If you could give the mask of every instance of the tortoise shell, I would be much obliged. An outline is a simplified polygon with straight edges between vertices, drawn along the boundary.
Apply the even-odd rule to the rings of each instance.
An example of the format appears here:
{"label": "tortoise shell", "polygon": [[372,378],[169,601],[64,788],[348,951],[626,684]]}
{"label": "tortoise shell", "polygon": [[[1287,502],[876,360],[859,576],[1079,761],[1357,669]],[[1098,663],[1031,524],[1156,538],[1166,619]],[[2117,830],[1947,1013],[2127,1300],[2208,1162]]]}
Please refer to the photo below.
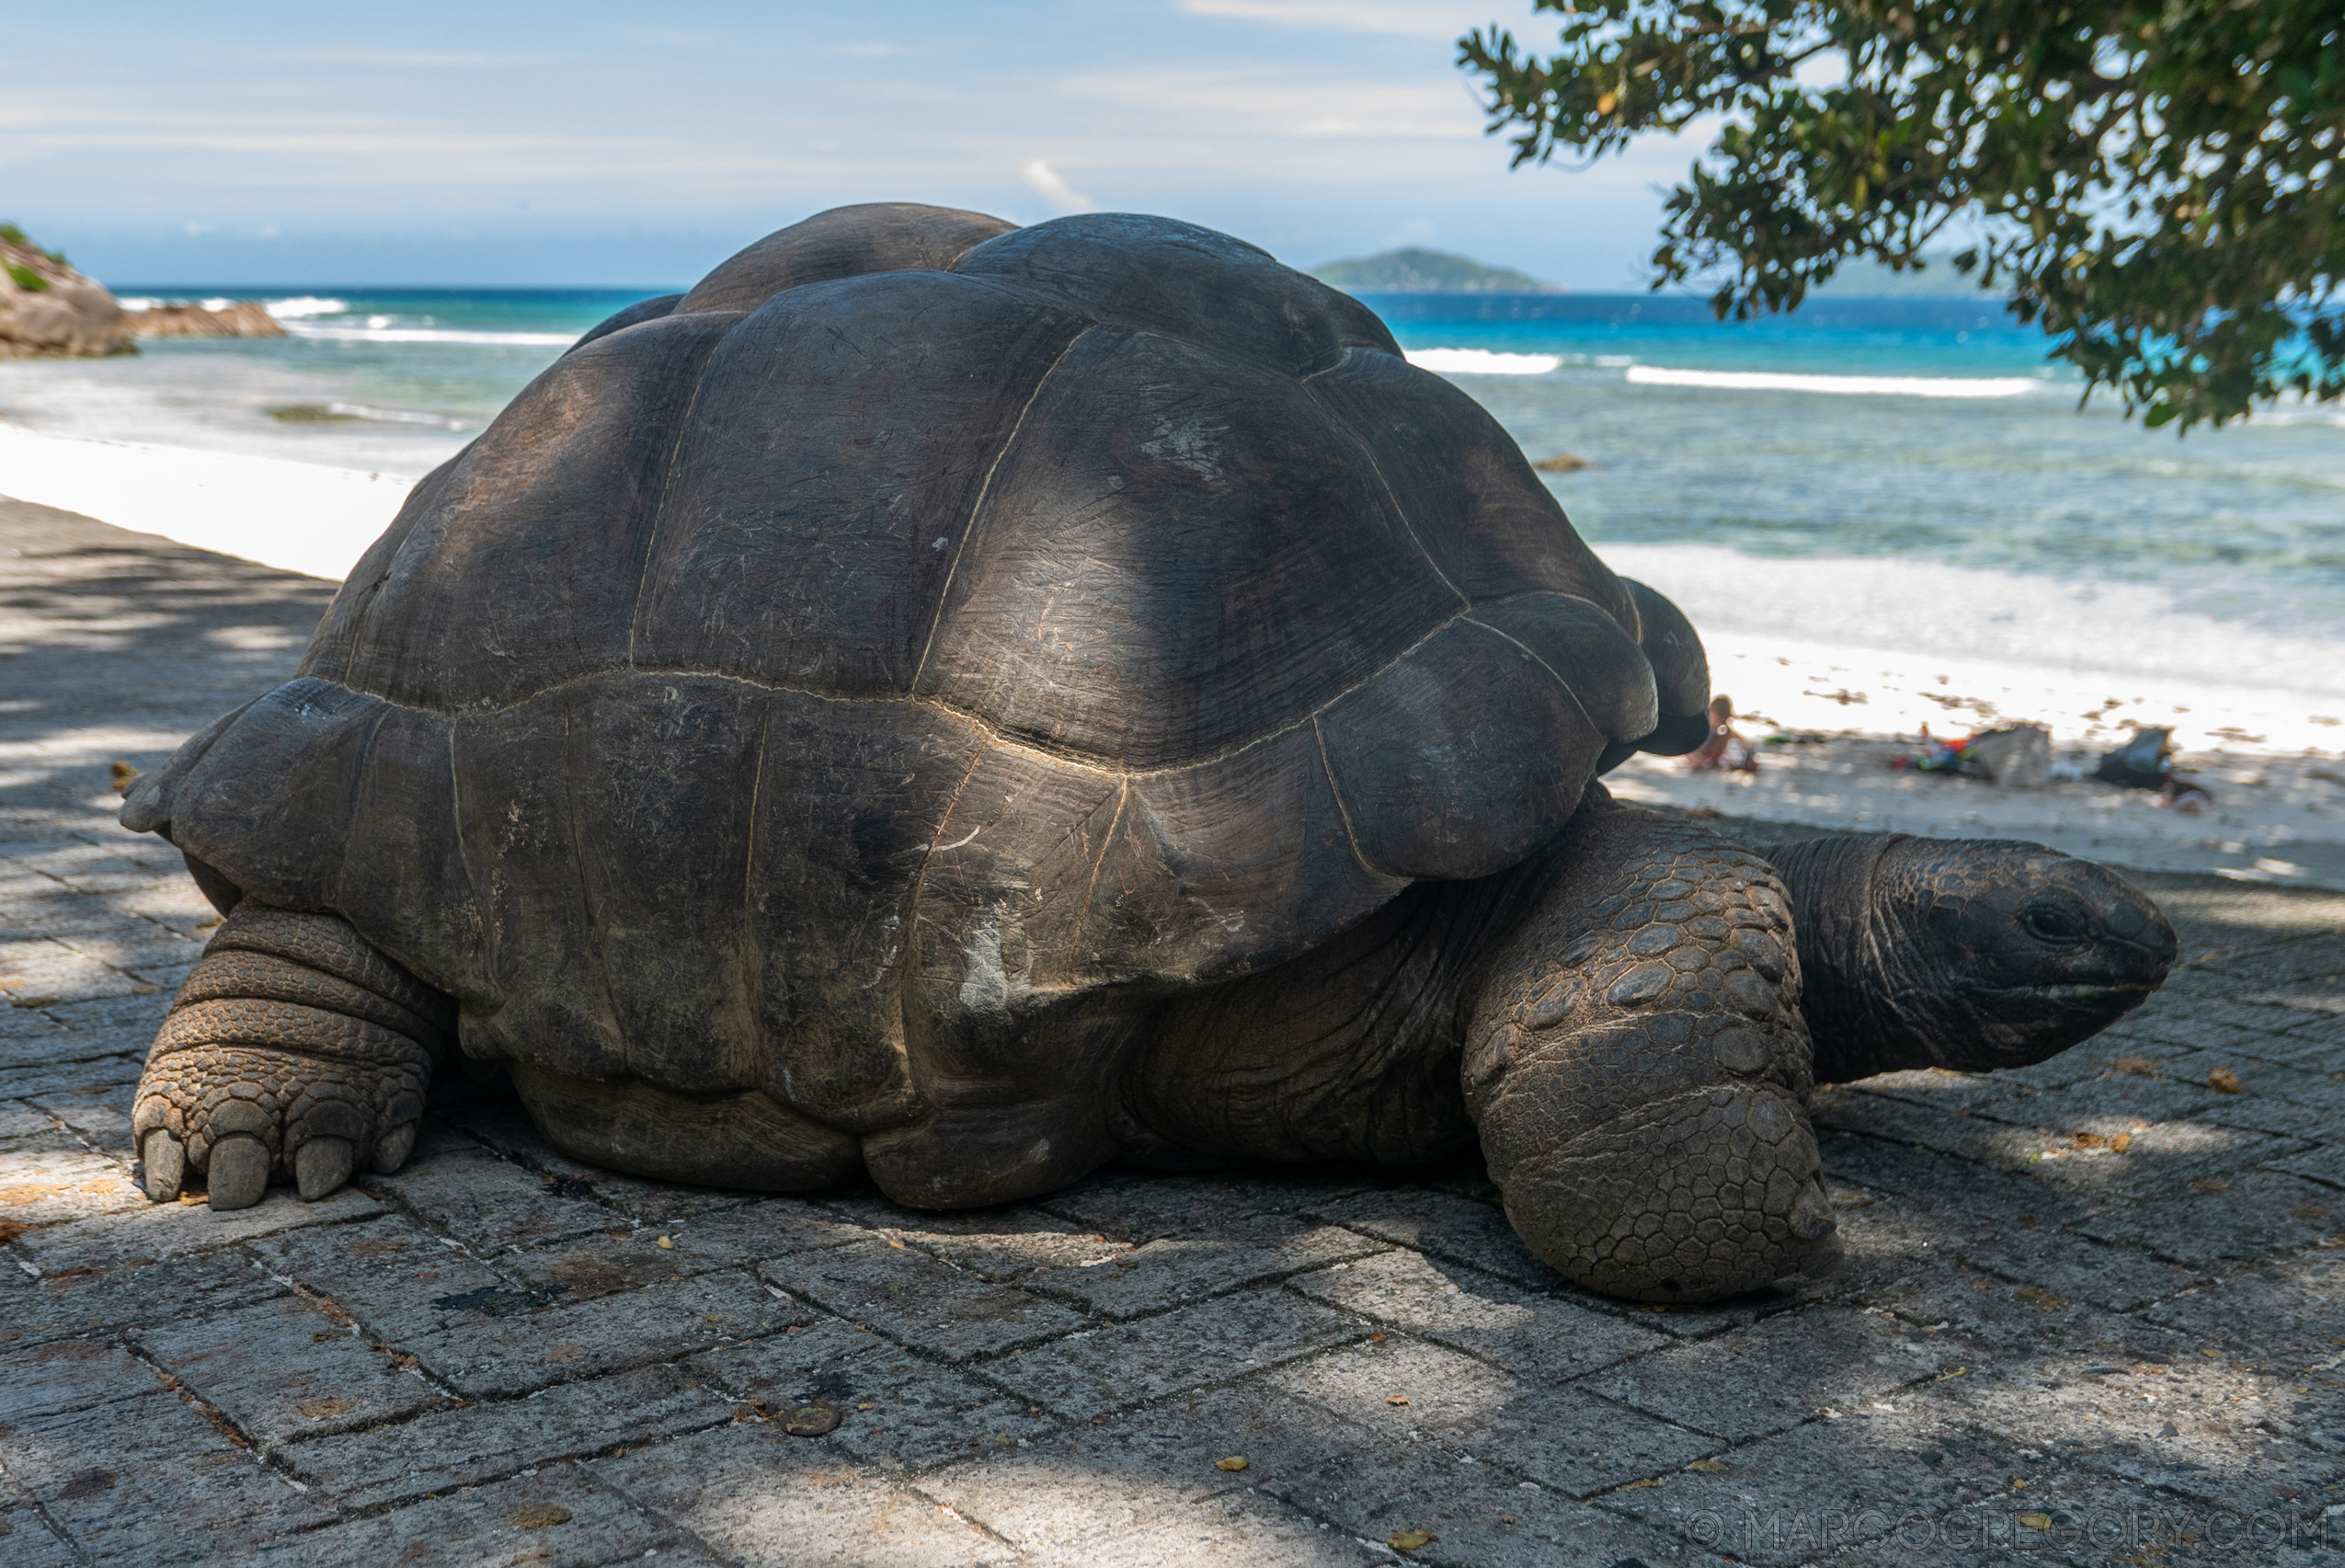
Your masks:
{"label": "tortoise shell", "polygon": [[1496,874],[1557,833],[1596,773],[1637,744],[1680,750],[1698,738],[1708,676],[1682,617],[1595,559],[1508,436],[1471,398],[1409,363],[1367,308],[1223,235],[1154,217],[1085,214],[1021,229],[973,212],[887,204],[829,211],[757,243],[682,295],[622,312],[552,365],[462,454],[427,477],[344,584],[292,681],[206,729],[132,793],[125,824],[157,830],[246,896],[337,914],[460,1004],[466,1051],[699,1093],[758,1088],[826,1124],[863,1130],[900,1120],[928,1071],[1050,1071],[971,1059],[970,1039],[1012,1039],[1045,1010],[1115,989],[1155,996],[1270,967],[1355,923],[1413,880]]}

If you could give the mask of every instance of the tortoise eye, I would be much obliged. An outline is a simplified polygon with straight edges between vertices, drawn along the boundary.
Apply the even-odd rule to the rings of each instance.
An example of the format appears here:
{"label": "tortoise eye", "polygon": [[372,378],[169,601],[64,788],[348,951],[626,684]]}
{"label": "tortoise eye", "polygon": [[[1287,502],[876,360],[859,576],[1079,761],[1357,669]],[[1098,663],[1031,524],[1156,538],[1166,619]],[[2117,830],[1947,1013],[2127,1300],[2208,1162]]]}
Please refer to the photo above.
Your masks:
{"label": "tortoise eye", "polygon": [[2083,922],[2068,911],[2057,908],[2039,906],[2023,912],[2021,922],[2030,934],[2038,940],[2053,945],[2070,945],[2082,941],[2086,933]]}

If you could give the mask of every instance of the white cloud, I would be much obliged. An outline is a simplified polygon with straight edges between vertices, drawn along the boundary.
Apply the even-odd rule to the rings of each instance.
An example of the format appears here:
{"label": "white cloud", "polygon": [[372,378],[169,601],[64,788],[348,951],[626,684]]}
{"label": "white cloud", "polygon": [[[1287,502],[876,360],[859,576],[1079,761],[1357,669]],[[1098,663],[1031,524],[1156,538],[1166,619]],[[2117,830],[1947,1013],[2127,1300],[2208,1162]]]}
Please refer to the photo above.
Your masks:
{"label": "white cloud", "polygon": [[361,67],[449,69],[484,69],[538,66],[556,62],[558,55],[532,52],[439,52],[314,49],[284,52],[274,56],[291,63]]}
{"label": "white cloud", "polygon": [[[617,139],[392,131],[348,131],[308,127],[280,130],[200,129],[160,125],[115,131],[51,132],[28,139],[43,149],[153,149],[334,155],[355,155],[476,157],[509,153],[573,150],[584,155],[600,157],[628,145]],[[452,171],[452,177],[461,177],[465,171]]]}
{"label": "white cloud", "polygon": [[1488,21],[1487,0],[1480,6],[1434,0],[1182,0],[1181,9],[1187,14],[1257,21],[1301,29],[1418,37],[1456,38]]}
{"label": "white cloud", "polygon": [[1059,86],[1074,94],[1156,113],[1160,129],[1170,127],[1172,116],[1195,116],[1198,134],[1241,130],[1250,133],[1319,138],[1474,138],[1483,133],[1481,112],[1460,83],[1437,79],[1427,83],[1322,82],[1300,79],[1279,68],[1246,64],[1227,66],[1172,67],[1065,77]]}
{"label": "white cloud", "polygon": [[820,179],[834,161],[804,153],[802,141],[786,151],[752,145],[715,153],[688,135],[658,137],[564,128],[568,133],[442,123],[426,117],[189,113],[148,114],[81,106],[53,109],[19,103],[0,111],[0,166],[18,168],[85,155],[121,153],[198,157],[213,190],[267,189],[272,209],[304,182],[320,181],[339,192],[416,185],[425,168],[441,192],[525,186],[543,197],[557,187],[593,192],[604,202],[614,180],[654,184],[672,199],[739,201],[744,194]]}
{"label": "white cloud", "polygon": [[715,49],[724,47],[729,40],[738,44],[738,40],[728,40],[722,33],[695,31],[678,29],[638,26],[613,29],[615,36],[628,42],[696,49]]}
{"label": "white cloud", "polygon": [[1097,203],[1090,198],[1071,189],[1061,176],[1044,160],[1035,159],[1024,163],[1020,171],[1026,183],[1062,214],[1097,211]]}

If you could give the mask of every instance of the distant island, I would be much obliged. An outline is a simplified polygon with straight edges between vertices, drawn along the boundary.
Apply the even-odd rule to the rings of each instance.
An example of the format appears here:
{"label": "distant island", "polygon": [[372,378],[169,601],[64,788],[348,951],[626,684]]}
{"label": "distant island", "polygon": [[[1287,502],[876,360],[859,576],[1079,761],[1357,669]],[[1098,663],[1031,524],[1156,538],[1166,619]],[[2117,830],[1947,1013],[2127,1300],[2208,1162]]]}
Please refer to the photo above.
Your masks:
{"label": "distant island", "polygon": [[1329,285],[1352,292],[1397,292],[1561,293],[1564,290],[1515,269],[1489,265],[1460,255],[1419,247],[1403,247],[1367,258],[1334,261],[1313,269],[1311,275]]}
{"label": "distant island", "polygon": [[1831,280],[1814,292],[1831,298],[1974,298],[1982,290],[1977,276],[1957,272],[1950,252],[1925,255],[1927,267],[1899,271],[1867,258],[1841,262]]}
{"label": "distant island", "polygon": [[[1310,270],[1311,275],[1326,284],[1353,292],[1563,293],[1562,288],[1512,269],[1490,265],[1461,255],[1421,247],[1403,247],[1365,258],[1333,261]],[[1950,253],[1929,254],[1927,269],[1899,272],[1869,258],[1843,262],[1831,280],[1813,291],[1816,295],[1835,299],[1975,297],[1980,287],[1975,275],[1966,276],[1953,269]]]}

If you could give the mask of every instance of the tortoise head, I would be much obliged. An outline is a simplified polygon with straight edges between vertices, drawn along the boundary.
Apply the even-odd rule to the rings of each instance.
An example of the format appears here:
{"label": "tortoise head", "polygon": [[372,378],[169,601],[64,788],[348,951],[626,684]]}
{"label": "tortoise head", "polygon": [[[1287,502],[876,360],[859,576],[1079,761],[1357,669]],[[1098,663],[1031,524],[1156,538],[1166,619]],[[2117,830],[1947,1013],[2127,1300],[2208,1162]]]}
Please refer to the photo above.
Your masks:
{"label": "tortoise head", "polygon": [[1884,840],[1819,840],[1781,853],[1799,921],[1805,1011],[1816,1040],[1818,1079],[1840,1082],[1897,1068],[1935,1066],[1974,1071],[2039,1062],[2098,1033],[2143,1002],[2162,982],[2179,953],[2176,933],[2149,898],[2110,870],[2040,845],[2019,841],[1931,840],[1899,836]]}

